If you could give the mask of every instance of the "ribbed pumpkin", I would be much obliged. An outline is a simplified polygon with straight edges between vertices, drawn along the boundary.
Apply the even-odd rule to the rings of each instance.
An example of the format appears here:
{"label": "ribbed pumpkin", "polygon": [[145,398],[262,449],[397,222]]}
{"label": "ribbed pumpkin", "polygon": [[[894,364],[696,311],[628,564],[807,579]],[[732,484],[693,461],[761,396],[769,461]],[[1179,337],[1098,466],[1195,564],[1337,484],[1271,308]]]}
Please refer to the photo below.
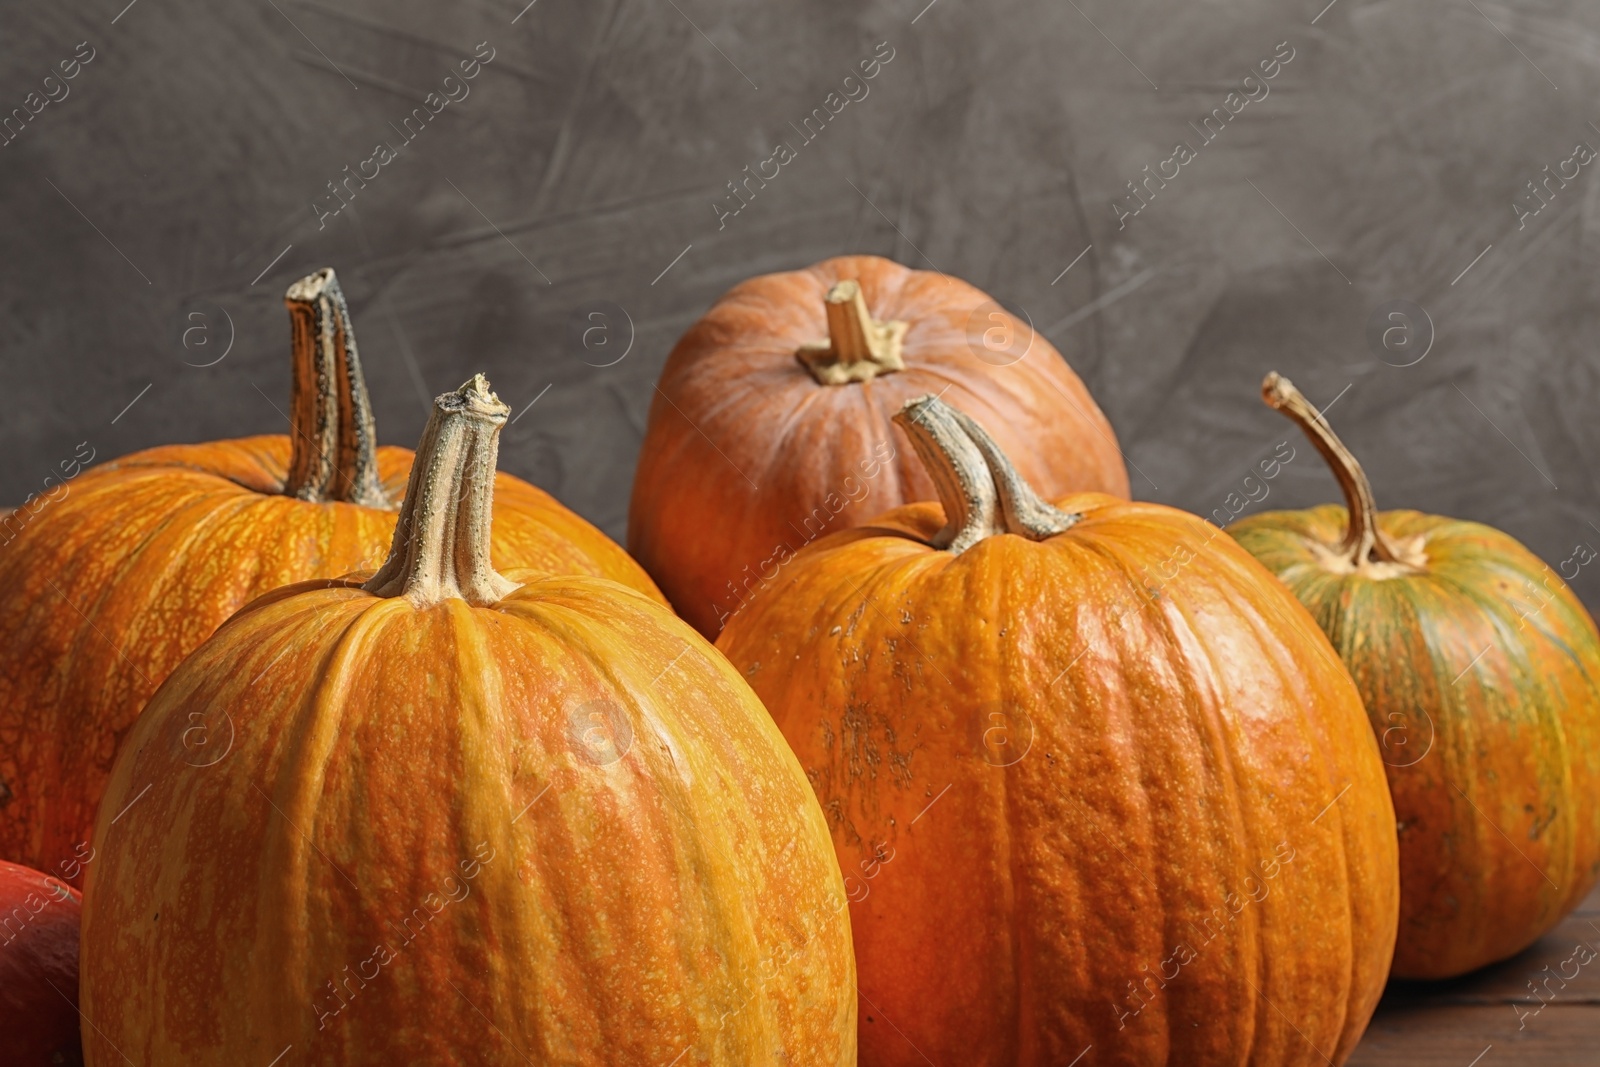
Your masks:
{"label": "ribbed pumpkin", "polygon": [[31,1067],[57,1064],[82,1065],[78,1010],[79,894],[60,880],[36,870],[0,861],[0,1062],[12,1067]]}
{"label": "ribbed pumpkin", "polygon": [[722,632],[718,644],[762,698],[799,758],[827,814],[850,897],[860,993],[862,1066],[1061,1067],[1076,1062],[1181,1067],[1341,1063],[1355,1045],[1379,997],[1390,962],[1397,913],[1396,834],[1378,752],[1350,678],[1307,612],[1253,559],[1199,518],[1168,507],[1085,493],[1044,504],[976,422],[931,396],[911,402],[899,416],[943,502],[911,504],[806,549]]}
{"label": "ribbed pumpkin", "polygon": [[[293,1050],[294,1061],[333,1065],[695,1064],[842,1067],[855,1063],[855,1000],[847,905],[822,814],[797,764],[755,696],[713,647],[654,601],[610,581],[492,569],[489,518],[497,437],[507,413],[480,377],[435,402],[387,562],[371,579],[307,583],[265,595],[230,620],[168,679],[137,724],[117,765],[98,824],[85,904],[83,991],[91,1063],[238,1065]],[[231,722],[232,751],[209,768],[187,766],[183,733],[225,717]]]}
{"label": "ribbed pumpkin", "polygon": [[1317,411],[1288,380],[1272,373],[1262,386],[1266,402],[1298,423],[1329,462],[1348,504],[1259,514],[1229,527],[1235,538],[1289,586],[1326,631],[1353,675],[1382,748],[1399,827],[1402,912],[1393,971],[1402,977],[1439,978],[1458,975],[1515,954],[1557,924],[1591,892],[1600,868],[1600,637],[1585,608],[1557,574],[1512,537],[1485,525],[1407,510],[1378,512],[1363,468]]}
{"label": "ribbed pumpkin", "polygon": [[820,535],[853,527],[894,506],[931,496],[933,487],[889,419],[910,398],[933,390],[983,420],[1021,464],[1022,473],[1049,494],[1092,489],[1127,496],[1128,479],[1112,429],[1079,379],[1049,343],[975,287],[941,273],[916,271],[872,255],[830,259],[807,269],[752,278],[728,292],[677,342],[657,386],[633,487],[627,543],[682,616],[709,638],[801,548]]}
{"label": "ribbed pumpkin", "polygon": [[[26,514],[16,538],[0,548],[0,857],[50,870],[86,842],[118,743],[150,696],[177,663],[250,598],[283,584],[373,567],[384,558],[412,457],[408,448],[376,448],[368,400],[345,302],[331,269],[292,285],[286,297],[293,325],[292,433],[150,449],[83,472],[9,520],[8,531]],[[499,475],[496,564],[610,577],[659,597],[647,575],[614,542],[542,491],[509,475]]]}

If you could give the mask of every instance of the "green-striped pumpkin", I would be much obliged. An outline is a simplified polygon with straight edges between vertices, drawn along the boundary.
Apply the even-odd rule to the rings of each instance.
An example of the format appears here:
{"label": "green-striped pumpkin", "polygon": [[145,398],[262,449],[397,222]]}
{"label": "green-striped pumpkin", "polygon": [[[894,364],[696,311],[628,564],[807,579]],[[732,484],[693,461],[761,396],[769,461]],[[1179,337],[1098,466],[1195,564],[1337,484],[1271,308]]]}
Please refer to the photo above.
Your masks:
{"label": "green-striped pumpkin", "polygon": [[1511,536],[1482,524],[1408,511],[1377,512],[1362,468],[1317,412],[1287,380],[1272,374],[1262,386],[1267,402],[1299,423],[1333,468],[1349,505],[1264,513],[1231,526],[1232,535],[1293,591],[1322,626],[1355,678],[1381,745],[1398,820],[1401,868],[1401,918],[1393,972],[1401,977],[1436,978],[1458,975],[1517,953],[1554,926],[1588,894],[1600,869],[1600,637],[1590,616],[1559,575]]}

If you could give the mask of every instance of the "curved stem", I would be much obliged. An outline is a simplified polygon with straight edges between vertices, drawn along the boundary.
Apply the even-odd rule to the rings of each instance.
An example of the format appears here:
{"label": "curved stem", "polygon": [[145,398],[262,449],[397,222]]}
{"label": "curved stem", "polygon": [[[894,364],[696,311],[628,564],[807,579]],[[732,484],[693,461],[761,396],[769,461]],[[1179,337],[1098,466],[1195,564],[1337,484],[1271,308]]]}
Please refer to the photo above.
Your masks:
{"label": "curved stem", "polygon": [[952,408],[931,395],[909,400],[893,418],[906,433],[933,482],[946,517],[946,526],[933,538],[933,545],[959,554],[985,538],[1005,532],[995,483],[984,457],[956,419]]}
{"label": "curved stem", "polygon": [[947,518],[946,526],[934,537],[933,544],[957,555],[992,535],[1011,533],[1036,542],[1069,529],[1080,517],[1048,505],[1018,473],[998,446],[975,420],[931,394],[908,401],[892,419],[906,432],[933,482]]}
{"label": "curved stem", "polygon": [[488,381],[480,373],[454,392],[436,397],[432,414],[418,447],[388,560],[361,588],[382,597],[404,596],[420,609],[454,597],[478,607],[494,604],[519,586],[493,570],[490,552],[493,492],[499,435],[510,411],[490,390]]}
{"label": "curved stem", "polygon": [[902,343],[909,324],[898,320],[879,322],[871,317],[857,280],[847,279],[835,284],[824,297],[829,333],[828,339],[804,344],[795,354],[819,384],[838,385],[853,381],[868,381],[880,374],[903,370]]}
{"label": "curved stem", "polygon": [[291,407],[291,457],[284,493],[311,502],[338,501],[385,509],[393,509],[378,479],[373,420],[348,309],[333,270],[328,268],[294,282],[284,294],[291,319],[293,363]]}
{"label": "curved stem", "polygon": [[952,407],[955,417],[984,458],[994,479],[1002,512],[1003,524],[1006,530],[1036,540],[1063,532],[1077,522],[1080,516],[1062,511],[1045,501],[1017,471],[1010,460],[976,420]]}
{"label": "curved stem", "polygon": [[1323,456],[1339,483],[1345,497],[1349,519],[1346,534],[1339,548],[1355,567],[1368,561],[1397,562],[1398,556],[1394,547],[1377,526],[1377,509],[1370,483],[1359,462],[1338,437],[1320,413],[1290,381],[1275,372],[1270,372],[1262,382],[1262,396],[1267,405],[1284,414],[1299,426]]}

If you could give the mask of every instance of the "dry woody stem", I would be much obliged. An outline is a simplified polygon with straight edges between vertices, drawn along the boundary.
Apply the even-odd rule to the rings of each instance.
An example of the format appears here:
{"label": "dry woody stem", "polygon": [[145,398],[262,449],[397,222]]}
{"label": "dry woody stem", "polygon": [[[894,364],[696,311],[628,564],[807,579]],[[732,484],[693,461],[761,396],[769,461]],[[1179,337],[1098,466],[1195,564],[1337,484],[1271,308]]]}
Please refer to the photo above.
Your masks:
{"label": "dry woody stem", "polygon": [[1349,516],[1347,531],[1337,551],[1357,567],[1367,562],[1400,563],[1400,555],[1377,526],[1377,509],[1370,483],[1357,459],[1341,441],[1321,414],[1289,380],[1274,372],[1269,372],[1261,385],[1265,404],[1282,413],[1300,427],[1325,459],[1339,483],[1345,499]]}
{"label": "dry woody stem", "polygon": [[934,545],[957,555],[990,536],[1008,533],[1039,541],[1067,530],[1081,517],[1050,506],[1017,472],[1014,466],[981,426],[965,414],[931,394],[908,401],[893,419],[906,432],[933,482],[947,518],[946,526],[934,537]]}
{"label": "dry woody stem", "polygon": [[488,381],[480,373],[455,392],[439,395],[419,445],[387,562],[362,588],[381,597],[403,596],[420,609],[460,597],[476,607],[493,605],[519,586],[494,570],[491,561],[492,504],[499,436],[510,410],[490,390]]}
{"label": "dry woody stem", "polygon": [[346,301],[331,267],[296,281],[284,294],[292,325],[291,457],[284,493],[311,502],[337,501],[384,509],[393,509],[378,479],[373,419]]}
{"label": "dry woody stem", "polygon": [[878,375],[903,370],[902,343],[909,324],[898,320],[880,322],[872,319],[857,281],[849,279],[836,283],[824,297],[829,338],[803,345],[795,355],[820,385],[839,385],[854,381],[869,381]]}

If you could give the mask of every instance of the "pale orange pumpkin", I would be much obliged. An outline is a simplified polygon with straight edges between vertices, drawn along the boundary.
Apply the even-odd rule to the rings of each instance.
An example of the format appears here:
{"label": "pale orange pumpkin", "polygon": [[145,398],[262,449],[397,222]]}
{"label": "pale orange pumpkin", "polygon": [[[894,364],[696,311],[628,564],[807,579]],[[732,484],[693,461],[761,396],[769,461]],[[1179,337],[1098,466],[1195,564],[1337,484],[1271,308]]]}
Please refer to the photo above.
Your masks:
{"label": "pale orange pumpkin", "polygon": [[943,273],[916,271],[876,256],[845,256],[799,270],[751,278],[729,291],[676,343],[656,388],[630,501],[628,545],[684,618],[709,637],[765,587],[798,549],[820,536],[857,525],[891,507],[931,496],[932,486],[889,419],[907,399],[932,391],[984,420],[1029,479],[1050,495],[1091,489],[1126,497],[1129,483],[1113,430],[1080,380],[1049,342],[978,289]]}
{"label": "pale orange pumpkin", "polygon": [[861,1000],[862,1067],[1063,1067],[1076,1062],[1130,1067],[1340,1064],[1354,1048],[1382,992],[1395,937],[1398,892],[1394,817],[1378,752],[1353,682],[1305,608],[1227,535],[1185,511],[1085,492],[1044,504],[978,424],[930,395],[898,415],[943,502],[911,504],[802,550],[767,592],[731,620],[717,644],[746,676],[790,742],[827,813],[851,901]]}
{"label": "pale orange pumpkin", "polygon": [[[848,1067],[855,1062],[855,997],[846,900],[822,814],[793,756],[752,692],[713,647],[656,602],[610,581],[497,571],[490,564],[490,511],[497,436],[508,412],[480,378],[439,400],[419,450],[389,559],[373,577],[302,584],[263,596],[230,620],[167,680],[133,730],[101,810],[85,901],[82,982],[89,1065],[178,1063],[227,1067],[284,1054],[323,1065],[707,1064]],[[198,723],[233,740],[226,757],[206,769],[188,765],[183,735]]]}
{"label": "pale orange pumpkin", "polygon": [[[377,446],[348,308],[331,269],[291,285],[286,297],[293,324],[292,433],[149,449],[80,473],[9,518],[5,529],[19,533],[0,549],[0,857],[51,871],[86,843],[117,746],[148,698],[180,660],[244,603],[262,592],[306,578],[335,576],[382,561],[395,524],[394,507],[411,467],[411,450]],[[613,541],[544,492],[503,473],[497,481],[499,517],[494,548],[497,564],[609,577],[659,597],[648,577]]]}

